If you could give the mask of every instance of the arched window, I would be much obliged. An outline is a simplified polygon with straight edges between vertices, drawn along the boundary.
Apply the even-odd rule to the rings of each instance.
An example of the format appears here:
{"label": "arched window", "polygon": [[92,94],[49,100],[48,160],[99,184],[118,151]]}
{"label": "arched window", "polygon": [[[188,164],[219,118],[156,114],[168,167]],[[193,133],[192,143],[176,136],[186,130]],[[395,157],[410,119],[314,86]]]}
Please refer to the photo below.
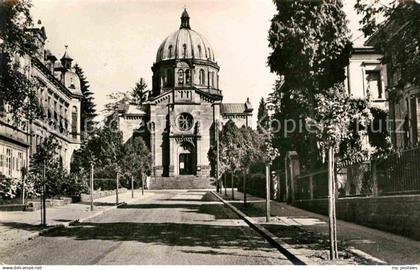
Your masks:
{"label": "arched window", "polygon": [[199,74],[199,81],[200,85],[205,85],[205,73],[203,69],[200,69]]}
{"label": "arched window", "polygon": [[215,74],[213,71],[209,74],[211,74],[211,86],[214,87],[214,74]]}
{"label": "arched window", "polygon": [[183,85],[184,83],[184,72],[181,68],[179,71],[178,69],[178,85]]}
{"label": "arched window", "polygon": [[185,71],[186,83],[188,86],[191,82],[191,73],[190,69],[188,69]]}
{"label": "arched window", "polygon": [[184,42],[183,47],[183,58],[186,58],[186,54],[187,56],[186,52],[187,46]]}
{"label": "arched window", "polygon": [[169,45],[168,50],[169,50],[168,55],[169,53],[168,58],[172,58],[172,47],[173,49],[172,45]]}
{"label": "arched window", "polygon": [[202,53],[201,46],[200,45],[196,46],[198,47],[198,55],[200,59],[202,57]]}
{"label": "arched window", "polygon": [[167,86],[171,86],[170,87],[174,85],[174,73],[173,69],[167,69],[167,78],[168,76],[167,82]]}
{"label": "arched window", "polygon": [[167,69],[164,69],[162,73],[162,82],[163,86],[167,86],[168,84],[168,80]]}
{"label": "arched window", "polygon": [[72,136],[73,138],[77,138],[78,126],[78,111],[76,107],[74,106],[72,109],[72,130],[71,128]]}

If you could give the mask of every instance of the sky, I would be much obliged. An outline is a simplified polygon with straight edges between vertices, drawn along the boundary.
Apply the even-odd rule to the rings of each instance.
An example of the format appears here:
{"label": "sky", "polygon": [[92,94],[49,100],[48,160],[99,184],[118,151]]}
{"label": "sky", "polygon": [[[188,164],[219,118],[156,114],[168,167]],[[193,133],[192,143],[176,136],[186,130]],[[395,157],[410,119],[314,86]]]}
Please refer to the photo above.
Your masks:
{"label": "sky", "polygon": [[[113,92],[131,90],[139,78],[143,77],[151,88],[152,73],[151,68],[155,60],[157,49],[167,36],[178,29],[180,24],[180,17],[184,7],[189,11],[191,28],[205,36],[213,48],[216,60],[220,67],[220,86],[224,97],[223,102],[244,102],[248,96],[254,108],[254,122],[256,117],[259,100],[271,92],[276,78],[267,65],[267,58],[270,52],[267,39],[270,21],[276,11],[272,0],[65,0],[33,0],[32,16],[35,22],[40,19],[45,27],[48,39],[46,47],[60,59],[67,44],[69,54],[83,69],[91,87],[99,113],[108,100],[107,95]],[[360,36],[358,19],[353,9],[354,0],[345,0],[345,10],[354,39]]]}

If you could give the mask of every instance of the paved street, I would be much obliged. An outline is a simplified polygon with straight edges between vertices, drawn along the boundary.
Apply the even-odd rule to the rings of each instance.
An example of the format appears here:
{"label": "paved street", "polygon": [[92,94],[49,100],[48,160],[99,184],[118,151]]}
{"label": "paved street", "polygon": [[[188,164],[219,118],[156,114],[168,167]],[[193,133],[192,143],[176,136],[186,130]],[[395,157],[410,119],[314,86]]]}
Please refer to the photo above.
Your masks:
{"label": "paved street", "polygon": [[[337,220],[338,234],[338,239],[341,243],[355,248],[365,253],[364,256],[370,259],[375,258],[388,264],[398,265],[403,264],[420,264],[420,242],[412,239],[348,222],[341,220]],[[307,232],[312,232],[321,235],[323,239],[328,239],[328,217],[307,211],[282,203],[271,201],[271,211],[272,217],[269,223],[265,223],[265,199],[247,194],[248,202],[254,208],[248,208],[247,214],[260,224],[265,224],[270,231],[279,236],[290,230],[289,228],[297,227]],[[228,188],[228,200],[234,205],[241,208],[243,203],[243,193],[235,191],[235,201],[230,200],[231,193]],[[294,232],[295,239],[299,234]],[[374,259],[370,264],[378,262]],[[307,250],[310,253],[314,250]],[[310,242],[309,238],[306,242]],[[311,255],[307,254],[308,258]]]}
{"label": "paved street", "polygon": [[130,203],[125,207],[109,211],[102,215],[80,224],[67,228],[60,229],[46,235],[24,243],[6,251],[2,251],[0,255],[0,262],[8,264],[211,264],[290,264],[290,262],[267,242],[250,228],[232,212],[205,191],[160,191],[142,199]]}

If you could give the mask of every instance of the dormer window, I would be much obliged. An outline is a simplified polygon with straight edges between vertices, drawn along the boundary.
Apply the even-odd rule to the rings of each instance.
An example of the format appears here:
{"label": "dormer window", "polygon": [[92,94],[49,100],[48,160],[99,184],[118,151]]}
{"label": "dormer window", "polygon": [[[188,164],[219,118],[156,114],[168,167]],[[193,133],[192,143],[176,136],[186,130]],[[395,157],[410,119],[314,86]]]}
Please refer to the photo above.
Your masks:
{"label": "dormer window", "polygon": [[200,45],[196,46],[198,47],[198,55],[200,59],[202,57],[202,53],[201,46]]}
{"label": "dormer window", "polygon": [[172,58],[172,48],[173,48],[171,44],[168,48],[169,52],[167,53],[169,53],[168,58]]}
{"label": "dormer window", "polygon": [[211,59],[211,51],[209,47],[208,50],[208,58]]}
{"label": "dormer window", "polygon": [[186,52],[187,46],[184,42],[183,47],[183,58],[186,58]]}

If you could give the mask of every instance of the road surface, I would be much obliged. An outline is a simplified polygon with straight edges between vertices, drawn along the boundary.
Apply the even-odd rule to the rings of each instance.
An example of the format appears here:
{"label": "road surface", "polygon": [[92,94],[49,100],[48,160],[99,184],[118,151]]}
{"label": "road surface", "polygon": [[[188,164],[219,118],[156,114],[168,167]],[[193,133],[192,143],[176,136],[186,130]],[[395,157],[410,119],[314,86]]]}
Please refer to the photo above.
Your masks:
{"label": "road surface", "polygon": [[205,191],[160,191],[150,196],[133,202],[122,208],[112,210],[87,222],[54,231],[48,234],[23,243],[9,250],[0,252],[0,263],[11,264],[124,264],[166,265],[170,264],[197,265],[228,265],[255,264],[259,265],[290,264],[288,260],[259,235],[250,228],[231,211]]}

